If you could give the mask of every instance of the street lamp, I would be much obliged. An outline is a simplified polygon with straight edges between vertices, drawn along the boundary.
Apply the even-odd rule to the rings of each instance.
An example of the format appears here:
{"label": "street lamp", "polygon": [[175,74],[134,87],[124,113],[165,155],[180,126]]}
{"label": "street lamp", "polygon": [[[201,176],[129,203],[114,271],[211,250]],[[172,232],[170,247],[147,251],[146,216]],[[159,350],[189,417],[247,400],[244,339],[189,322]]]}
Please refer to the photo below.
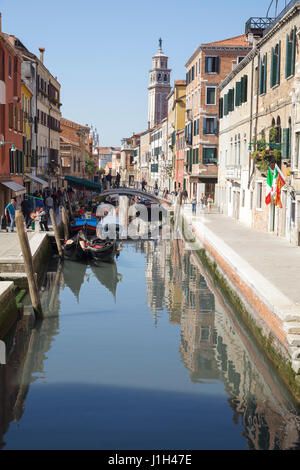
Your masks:
{"label": "street lamp", "polygon": [[13,142],[8,142],[0,141],[0,146],[4,146],[6,144],[11,144],[11,146],[10,150],[13,152],[17,151],[16,150],[15,145]]}

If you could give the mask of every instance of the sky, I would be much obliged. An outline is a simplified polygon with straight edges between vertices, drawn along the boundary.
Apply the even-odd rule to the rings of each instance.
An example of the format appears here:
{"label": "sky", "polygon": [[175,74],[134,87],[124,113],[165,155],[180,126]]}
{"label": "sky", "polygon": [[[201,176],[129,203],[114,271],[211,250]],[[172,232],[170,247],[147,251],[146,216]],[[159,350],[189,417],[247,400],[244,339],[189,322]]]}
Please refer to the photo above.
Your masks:
{"label": "sky", "polygon": [[[271,0],[252,0],[246,3],[239,0],[217,0],[211,1],[197,0],[53,0],[47,3],[37,0],[0,0],[0,11],[2,15],[2,30],[19,38],[29,50],[39,56],[38,47],[45,47],[44,63],[54,77],[56,75],[61,85],[62,116],[68,119],[97,128],[101,146],[120,146],[122,138],[131,136],[133,132],[141,132],[147,129],[147,90],[152,57],[157,51],[159,37],[163,39],[163,51],[169,58],[169,66],[172,70],[171,83],[176,79],[185,79],[185,64],[187,60],[201,43],[220,40],[244,33],[245,23],[251,16],[265,16]],[[279,0],[279,11],[284,7],[284,1]]]}

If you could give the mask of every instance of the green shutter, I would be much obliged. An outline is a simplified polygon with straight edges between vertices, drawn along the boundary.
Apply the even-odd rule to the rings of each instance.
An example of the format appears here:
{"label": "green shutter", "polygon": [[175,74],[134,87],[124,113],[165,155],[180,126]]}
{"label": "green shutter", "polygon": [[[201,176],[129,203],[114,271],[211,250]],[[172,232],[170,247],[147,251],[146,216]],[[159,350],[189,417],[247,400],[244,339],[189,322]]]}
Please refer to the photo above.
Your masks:
{"label": "green shutter", "polygon": [[280,78],[281,60],[281,41],[279,41],[278,46],[277,66],[276,69],[276,84],[280,84]]}
{"label": "green shutter", "polygon": [[285,159],[289,158],[289,128],[284,128],[282,134],[282,158]]}
{"label": "green shutter", "polygon": [[219,117],[220,119],[223,118],[223,98],[220,98],[219,101]]}
{"label": "green shutter", "polygon": [[198,164],[199,162],[199,150],[197,147],[196,152],[196,159],[195,163]]}
{"label": "green shutter", "polygon": [[266,93],[267,87],[266,82],[267,84],[267,52],[264,57],[264,72],[263,89],[263,93]]}
{"label": "green shutter", "polygon": [[295,62],[296,44],[296,27],[294,27],[293,32],[293,38],[291,48],[291,71],[290,75],[294,75],[295,73]]}
{"label": "green shutter", "polygon": [[285,71],[285,78],[288,78],[290,74],[289,73],[290,68],[289,57],[289,52],[290,46],[289,48],[290,43],[289,40],[289,36],[287,33],[286,38],[286,54]]}
{"label": "green shutter", "polygon": [[260,63],[260,74],[259,89],[259,93],[260,95],[263,94],[263,62],[261,58]]}
{"label": "green shutter", "polygon": [[236,85],[236,93],[235,102],[237,107],[240,106],[241,102],[241,82],[237,82]]}
{"label": "green shutter", "polygon": [[224,97],[224,116],[228,115],[228,92]]}
{"label": "green shutter", "polygon": [[270,83],[270,84],[271,89],[274,85],[274,48],[272,48],[271,57],[271,66]]}

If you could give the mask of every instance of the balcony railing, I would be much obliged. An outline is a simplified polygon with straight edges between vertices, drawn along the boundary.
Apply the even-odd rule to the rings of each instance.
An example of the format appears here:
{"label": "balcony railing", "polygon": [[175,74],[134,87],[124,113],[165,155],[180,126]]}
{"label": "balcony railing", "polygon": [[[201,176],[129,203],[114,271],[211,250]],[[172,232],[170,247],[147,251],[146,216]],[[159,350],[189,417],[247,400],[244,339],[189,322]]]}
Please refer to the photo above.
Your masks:
{"label": "balcony railing", "polygon": [[240,180],[241,178],[241,166],[239,165],[227,165],[226,168],[226,178],[232,180]]}

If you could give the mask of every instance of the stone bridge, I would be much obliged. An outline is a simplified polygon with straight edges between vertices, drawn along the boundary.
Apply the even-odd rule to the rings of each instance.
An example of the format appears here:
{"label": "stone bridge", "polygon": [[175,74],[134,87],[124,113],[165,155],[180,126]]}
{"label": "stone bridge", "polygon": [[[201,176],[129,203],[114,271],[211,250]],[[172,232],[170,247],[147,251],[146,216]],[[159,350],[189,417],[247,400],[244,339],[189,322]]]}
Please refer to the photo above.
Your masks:
{"label": "stone bridge", "polygon": [[159,203],[163,202],[165,203],[172,204],[172,201],[163,198],[155,195],[146,191],[143,191],[138,189],[130,188],[125,188],[121,187],[117,189],[111,189],[105,190],[101,192],[101,196],[125,195],[128,196],[136,196],[144,198],[152,201],[153,202]]}

